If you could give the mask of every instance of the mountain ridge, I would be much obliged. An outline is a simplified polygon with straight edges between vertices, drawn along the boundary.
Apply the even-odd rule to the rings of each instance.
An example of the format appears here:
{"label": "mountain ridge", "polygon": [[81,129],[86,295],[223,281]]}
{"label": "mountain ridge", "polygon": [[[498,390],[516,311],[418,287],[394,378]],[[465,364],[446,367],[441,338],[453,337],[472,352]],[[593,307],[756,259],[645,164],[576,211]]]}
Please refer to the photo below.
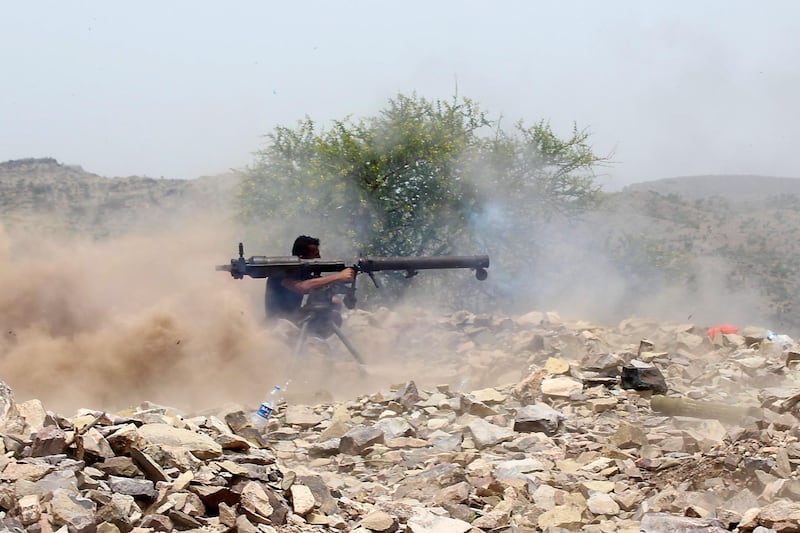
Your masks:
{"label": "mountain ridge", "polygon": [[649,181],[630,184],[622,189],[623,193],[650,191],[665,195],[677,194],[691,200],[718,196],[733,201],[743,201],[767,198],[780,194],[795,194],[800,195],[800,178],[742,174],[740,175],[705,175],[670,177]]}
{"label": "mountain ridge", "polygon": [[87,171],[78,165],[65,165],[52,158],[27,158],[0,163],[0,220],[9,230],[55,233],[59,235],[80,234],[95,238],[119,235],[135,230],[148,230],[151,222],[168,223],[187,216],[189,210],[201,209],[212,215],[217,215],[228,208],[236,180],[233,173],[187,180],[133,176],[121,177],[104,177]]}

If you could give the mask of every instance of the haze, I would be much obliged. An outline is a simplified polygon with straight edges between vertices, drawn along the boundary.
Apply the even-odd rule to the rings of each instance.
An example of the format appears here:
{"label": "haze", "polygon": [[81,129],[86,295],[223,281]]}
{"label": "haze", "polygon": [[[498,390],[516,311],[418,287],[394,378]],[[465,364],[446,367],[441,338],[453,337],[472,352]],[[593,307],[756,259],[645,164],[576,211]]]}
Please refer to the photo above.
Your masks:
{"label": "haze", "polygon": [[0,160],[48,156],[101,175],[192,178],[244,167],[275,125],[291,125],[306,115],[323,124],[332,119],[374,115],[394,94],[415,92],[427,98],[451,98],[455,93],[475,99],[493,116],[510,122],[549,120],[559,133],[568,134],[573,122],[590,130],[597,153],[613,155],[614,164],[603,170],[606,190],[661,177],[702,174],[748,174],[800,176],[800,161],[791,156],[800,115],[794,96],[800,86],[795,60],[800,54],[800,4],[784,0],[760,4],[740,1],[672,2],[407,2],[396,4],[369,2],[241,2],[223,5],[209,2],[67,3],[53,2],[7,3],[0,21],[0,54],[4,83],[0,84]]}

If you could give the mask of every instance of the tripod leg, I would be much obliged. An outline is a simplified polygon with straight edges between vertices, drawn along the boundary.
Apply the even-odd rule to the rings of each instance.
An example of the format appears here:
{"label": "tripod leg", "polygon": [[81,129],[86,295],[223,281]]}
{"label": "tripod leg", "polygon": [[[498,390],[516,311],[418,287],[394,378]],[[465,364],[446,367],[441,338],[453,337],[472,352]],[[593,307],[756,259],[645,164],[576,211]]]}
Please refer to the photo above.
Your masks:
{"label": "tripod leg", "polygon": [[365,364],[363,359],[357,350],[347,338],[339,327],[335,323],[331,323],[330,325],[335,333],[350,352],[354,358],[359,364],[362,369]]}
{"label": "tripod leg", "polygon": [[293,355],[295,359],[300,352],[306,340],[308,332],[308,325],[310,321],[306,320],[302,322],[298,339],[293,352]]}

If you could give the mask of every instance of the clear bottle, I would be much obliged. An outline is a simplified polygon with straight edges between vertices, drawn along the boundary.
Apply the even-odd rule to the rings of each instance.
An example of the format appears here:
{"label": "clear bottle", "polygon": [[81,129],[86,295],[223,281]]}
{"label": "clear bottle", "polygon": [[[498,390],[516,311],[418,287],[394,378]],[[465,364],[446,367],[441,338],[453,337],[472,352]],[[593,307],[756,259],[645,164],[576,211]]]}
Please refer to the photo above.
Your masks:
{"label": "clear bottle", "polygon": [[251,422],[255,428],[262,429],[266,427],[268,420],[280,401],[281,386],[275,385],[265,401],[261,403],[259,407],[251,416]]}

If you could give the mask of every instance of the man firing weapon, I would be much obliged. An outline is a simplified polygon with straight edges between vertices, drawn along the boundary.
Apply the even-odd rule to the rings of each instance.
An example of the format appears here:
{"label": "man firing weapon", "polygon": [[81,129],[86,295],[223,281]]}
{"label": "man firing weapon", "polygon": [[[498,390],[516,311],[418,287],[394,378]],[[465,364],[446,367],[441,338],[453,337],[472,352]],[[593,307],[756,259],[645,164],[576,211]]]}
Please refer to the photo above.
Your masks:
{"label": "man firing weapon", "polygon": [[[444,269],[465,268],[474,269],[477,280],[484,280],[488,277],[489,257],[485,255],[473,256],[370,257],[359,258],[355,263],[349,264],[341,260],[324,260],[320,258],[319,239],[302,235],[295,240],[291,257],[253,256],[245,259],[243,244],[239,243],[239,257],[232,259],[228,265],[219,265],[215,269],[229,272],[234,279],[241,279],[245,276],[256,278],[268,278],[265,299],[265,303],[268,317],[289,319],[300,327],[300,334],[295,349],[295,355],[299,352],[309,333],[324,338],[335,333],[359,363],[364,364],[362,357],[341,331],[341,315],[338,310],[342,303],[349,309],[355,308],[356,274],[365,272],[378,287],[374,272],[383,271],[405,271],[407,277],[412,277],[424,269]],[[335,294],[344,294],[341,301]]]}

